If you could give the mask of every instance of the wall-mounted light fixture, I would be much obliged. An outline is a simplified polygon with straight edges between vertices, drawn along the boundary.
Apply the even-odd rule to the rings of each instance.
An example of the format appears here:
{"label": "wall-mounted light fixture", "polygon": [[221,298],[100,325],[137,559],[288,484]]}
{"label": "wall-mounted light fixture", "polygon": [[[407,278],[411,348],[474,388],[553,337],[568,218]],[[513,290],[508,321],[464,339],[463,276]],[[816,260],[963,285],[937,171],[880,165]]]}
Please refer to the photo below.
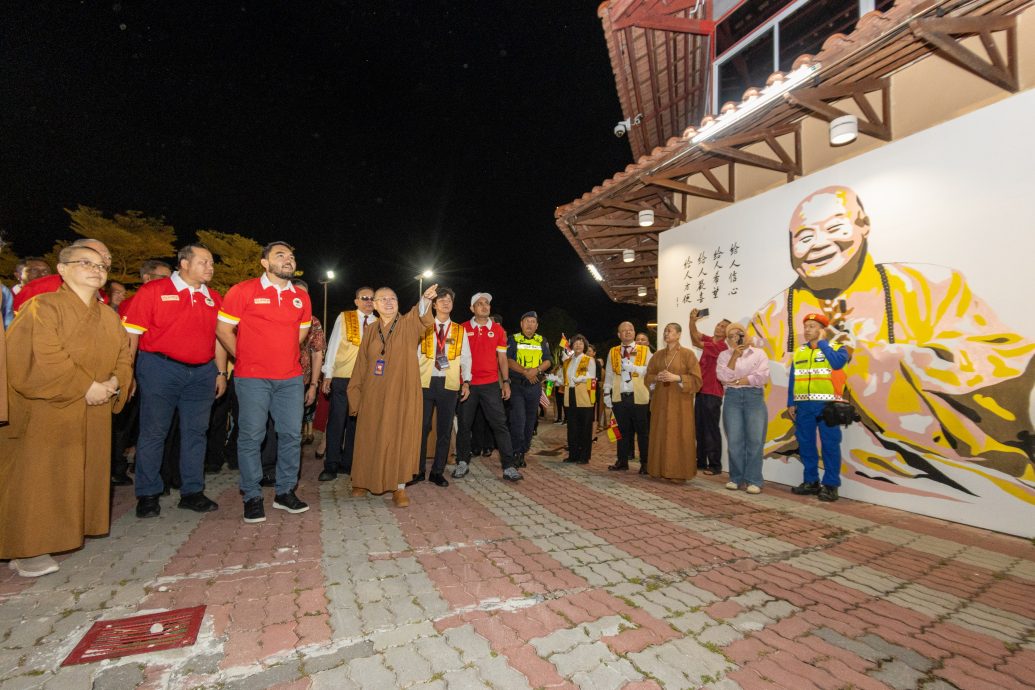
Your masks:
{"label": "wall-mounted light fixture", "polygon": [[643,209],[638,212],[638,224],[642,227],[649,227],[654,225],[655,219],[655,215],[653,209]]}
{"label": "wall-mounted light fixture", "polygon": [[598,270],[594,264],[587,264],[587,268],[595,280],[599,282],[603,282],[603,277]]}
{"label": "wall-mounted light fixture", "polygon": [[637,292],[638,297],[646,297],[647,295],[647,289],[645,286],[642,286],[638,287]]}
{"label": "wall-mounted light fixture", "polygon": [[858,118],[854,115],[846,115],[831,120],[829,124],[829,140],[831,145],[836,146],[847,144],[857,139],[858,132]]}

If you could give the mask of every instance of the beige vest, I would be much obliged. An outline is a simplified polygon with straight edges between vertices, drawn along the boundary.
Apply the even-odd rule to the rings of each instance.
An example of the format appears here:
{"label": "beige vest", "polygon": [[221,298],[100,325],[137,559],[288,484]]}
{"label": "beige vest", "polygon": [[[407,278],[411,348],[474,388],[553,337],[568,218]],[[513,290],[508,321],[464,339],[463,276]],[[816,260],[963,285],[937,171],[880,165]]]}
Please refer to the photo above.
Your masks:
{"label": "beige vest", "polygon": [[[621,401],[622,376],[621,365],[621,345],[612,348],[609,354],[608,363],[614,375],[611,394],[612,402],[616,403]],[[648,404],[650,400],[650,394],[644,382],[644,378],[634,371],[631,375],[635,404]],[[634,365],[639,367],[646,366],[650,352],[647,346],[635,345]]]}
{"label": "beige vest", "polygon": [[[445,370],[445,378],[444,387],[448,390],[459,390],[461,384],[459,359],[466,333],[459,323],[451,323],[448,330],[445,352],[451,365]],[[436,330],[439,325],[437,321],[426,330],[419,347],[418,356],[422,387],[429,388],[434,368],[436,348]]]}
{"label": "beige vest", "polygon": [[[350,378],[357,358],[362,337],[359,310],[353,310],[342,313],[343,331],[335,357],[332,375],[333,378]],[[377,317],[372,314],[368,317],[368,326],[374,323]]]}
{"label": "beige vest", "polygon": [[[585,381],[574,385],[575,398],[576,407],[583,408],[593,407],[593,403],[590,399],[590,381]],[[564,406],[570,405],[569,395],[572,389],[569,387],[568,370],[571,362],[566,362],[562,364],[562,383],[564,394]],[[580,355],[580,360],[577,365],[575,374],[577,377],[586,376],[588,372],[588,366],[591,360],[587,354]]]}

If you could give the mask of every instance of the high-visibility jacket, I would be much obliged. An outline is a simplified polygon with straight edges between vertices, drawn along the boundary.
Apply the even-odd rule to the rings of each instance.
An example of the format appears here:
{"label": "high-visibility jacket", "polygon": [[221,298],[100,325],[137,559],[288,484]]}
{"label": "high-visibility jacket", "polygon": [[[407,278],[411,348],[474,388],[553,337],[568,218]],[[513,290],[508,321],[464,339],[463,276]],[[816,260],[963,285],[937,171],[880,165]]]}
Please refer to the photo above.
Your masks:
{"label": "high-visibility jacket", "polygon": [[798,402],[811,401],[825,402],[830,401],[843,401],[844,377],[841,370],[849,359],[847,351],[838,343],[830,344],[825,340],[819,340],[816,349],[806,344],[795,350],[790,376],[788,407]]}

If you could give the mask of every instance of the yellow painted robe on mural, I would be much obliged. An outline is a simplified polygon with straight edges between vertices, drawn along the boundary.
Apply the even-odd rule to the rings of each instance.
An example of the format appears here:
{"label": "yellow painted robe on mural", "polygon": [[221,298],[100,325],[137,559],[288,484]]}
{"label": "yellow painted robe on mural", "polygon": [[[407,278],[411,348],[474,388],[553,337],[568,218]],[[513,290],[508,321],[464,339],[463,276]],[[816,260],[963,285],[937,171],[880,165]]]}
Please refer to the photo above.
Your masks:
{"label": "yellow painted robe on mural", "polygon": [[[848,314],[846,322],[855,354],[844,370],[852,400],[863,419],[867,442],[864,447],[843,448],[845,471],[854,473],[854,479],[882,487],[944,497],[973,492],[964,485],[971,471],[1027,502],[1035,503],[1035,473],[1032,462],[1032,422],[1029,411],[1035,376],[1035,342],[1010,331],[996,316],[989,306],[973,295],[962,273],[941,266],[894,263],[883,264],[891,296],[887,305],[878,267],[868,255],[850,287],[838,296],[829,296],[833,305],[844,299]],[[754,317],[750,328],[761,338],[773,364],[768,394],[769,422],[766,445],[767,455],[795,452],[794,426],[785,413],[789,327],[794,328],[794,344],[800,344],[803,315],[831,306],[802,286],[795,286],[771,300]],[[788,320],[788,300],[793,295],[793,319]],[[918,478],[932,481],[920,484],[902,481]]]}
{"label": "yellow painted robe on mural", "polygon": [[[115,311],[100,302],[85,303],[65,285],[56,292],[39,295],[25,305],[7,331],[10,425],[0,428],[0,558],[21,558],[71,550],[82,546],[85,535],[104,535],[109,529],[111,419],[124,403],[132,376],[128,336]],[[114,374],[123,390],[113,404],[87,406],[84,395],[93,381],[107,381]]]}

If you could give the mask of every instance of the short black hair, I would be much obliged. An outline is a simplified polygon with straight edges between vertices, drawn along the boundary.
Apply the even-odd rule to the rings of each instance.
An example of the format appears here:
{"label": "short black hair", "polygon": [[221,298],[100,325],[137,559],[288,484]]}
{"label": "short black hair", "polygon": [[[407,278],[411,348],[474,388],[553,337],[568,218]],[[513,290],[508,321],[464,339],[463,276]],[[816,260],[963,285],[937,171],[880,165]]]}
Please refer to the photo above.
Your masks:
{"label": "short black hair", "polygon": [[282,246],[286,247],[289,251],[294,252],[295,248],[287,242],[283,241],[274,241],[269,243],[263,248],[262,255],[262,259],[268,259],[269,255],[274,247],[278,246]]}
{"label": "short black hair", "polygon": [[433,301],[437,300],[443,297],[447,296],[455,301],[455,292],[450,288],[441,286],[437,288],[437,291]]}
{"label": "short black hair", "polygon": [[203,249],[211,253],[211,250],[204,244],[200,242],[192,242],[180,248],[177,253],[177,266],[184,261],[188,262],[192,259],[194,250],[197,249]]}
{"label": "short black hair", "polygon": [[149,259],[142,262],[140,269],[140,274],[142,278],[148,275],[153,274],[156,268],[161,267],[165,267],[171,271],[172,267],[164,261],[156,259]]}
{"label": "short black hair", "polygon": [[357,288],[355,292],[355,297],[358,298],[361,292],[369,290],[373,293],[374,291],[373,287],[367,286],[362,286],[358,288]]}

